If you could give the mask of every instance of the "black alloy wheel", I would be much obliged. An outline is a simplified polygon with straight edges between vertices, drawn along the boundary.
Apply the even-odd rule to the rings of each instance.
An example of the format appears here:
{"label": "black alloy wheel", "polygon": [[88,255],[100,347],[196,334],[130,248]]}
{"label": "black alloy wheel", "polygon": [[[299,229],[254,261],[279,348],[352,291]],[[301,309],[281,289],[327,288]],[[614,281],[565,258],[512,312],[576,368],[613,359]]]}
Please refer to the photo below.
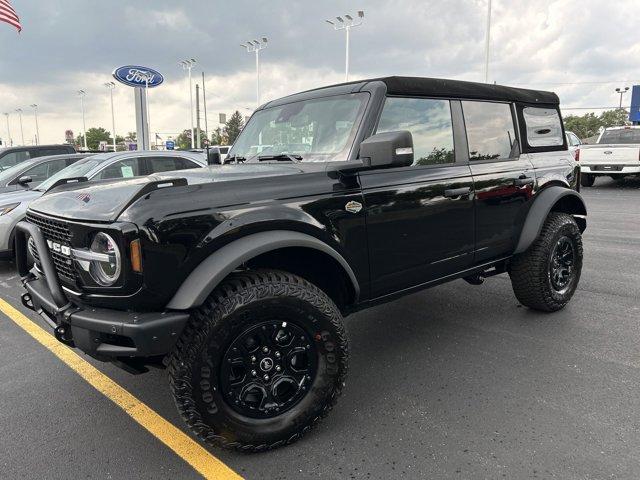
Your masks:
{"label": "black alloy wheel", "polygon": [[553,250],[549,264],[549,277],[551,284],[555,291],[561,294],[567,289],[571,281],[573,272],[573,265],[575,261],[575,249],[573,243],[570,238],[566,236],[562,236],[558,240]]}
{"label": "black alloy wheel", "polygon": [[220,386],[225,399],[230,406],[239,413],[253,418],[272,418],[281,414],[298,403],[312,383],[315,376],[317,364],[317,349],[314,342],[303,328],[290,322],[274,320],[260,323],[239,334],[231,343],[226,352],[221,363]]}

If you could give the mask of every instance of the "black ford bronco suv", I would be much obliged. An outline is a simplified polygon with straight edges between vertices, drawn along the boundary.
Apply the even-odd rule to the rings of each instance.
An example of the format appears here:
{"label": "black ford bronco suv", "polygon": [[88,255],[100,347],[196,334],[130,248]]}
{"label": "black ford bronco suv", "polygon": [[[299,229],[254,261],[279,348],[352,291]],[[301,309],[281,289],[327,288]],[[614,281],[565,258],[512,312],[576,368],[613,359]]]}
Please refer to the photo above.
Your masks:
{"label": "black ford bronco suv", "polygon": [[[174,401],[187,424],[201,439],[216,445],[250,451],[273,448],[296,440],[331,409],[344,386],[349,351],[342,318],[349,313],[460,277],[478,285],[486,276],[509,273],[517,300],[529,308],[549,312],[563,308],[572,297],[580,278],[583,251],[581,235],[586,226],[586,207],[578,192],[579,169],[568,149],[555,93],[441,79],[390,77],[348,83],[300,93],[265,104],[253,114],[222,165],[133,179],[64,183],[33,203],[19,229],[17,264],[26,290],[22,303],[45,317],[59,340],[97,358],[133,368],[160,358],[168,370]],[[36,259],[33,268],[28,268],[28,252]]]}

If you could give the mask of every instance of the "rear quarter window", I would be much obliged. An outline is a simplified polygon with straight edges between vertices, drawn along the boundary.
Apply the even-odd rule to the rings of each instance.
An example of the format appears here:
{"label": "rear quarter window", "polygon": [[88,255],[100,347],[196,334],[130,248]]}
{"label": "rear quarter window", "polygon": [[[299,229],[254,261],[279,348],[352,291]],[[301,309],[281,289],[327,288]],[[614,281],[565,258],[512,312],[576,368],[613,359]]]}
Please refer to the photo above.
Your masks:
{"label": "rear quarter window", "polygon": [[525,107],[523,110],[523,115],[526,131],[527,142],[530,147],[547,147],[562,146],[564,142],[563,138],[561,121],[558,111],[554,109],[531,107]]}

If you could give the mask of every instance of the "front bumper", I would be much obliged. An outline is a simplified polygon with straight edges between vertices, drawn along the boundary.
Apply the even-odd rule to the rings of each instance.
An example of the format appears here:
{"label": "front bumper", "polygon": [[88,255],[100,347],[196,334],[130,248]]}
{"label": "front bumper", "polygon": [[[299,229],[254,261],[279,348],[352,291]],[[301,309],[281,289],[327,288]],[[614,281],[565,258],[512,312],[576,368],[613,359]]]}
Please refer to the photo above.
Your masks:
{"label": "front bumper", "polygon": [[[129,312],[100,308],[95,308],[70,302],[59,282],[44,236],[38,227],[30,223],[20,222],[16,228],[16,263],[24,286],[27,291],[23,296],[23,304],[40,314],[54,330],[57,338],[65,343],[78,348],[88,354],[102,360],[127,357],[145,357],[163,355],[170,352],[189,318],[189,313],[181,311],[146,312]],[[27,261],[26,235],[30,235],[34,239],[44,276],[33,270],[29,271]]]}
{"label": "front bumper", "polygon": [[613,164],[609,165],[605,164],[595,165],[588,165],[580,164],[581,173],[592,174],[617,175],[627,175],[640,174],[640,165],[617,165]]}

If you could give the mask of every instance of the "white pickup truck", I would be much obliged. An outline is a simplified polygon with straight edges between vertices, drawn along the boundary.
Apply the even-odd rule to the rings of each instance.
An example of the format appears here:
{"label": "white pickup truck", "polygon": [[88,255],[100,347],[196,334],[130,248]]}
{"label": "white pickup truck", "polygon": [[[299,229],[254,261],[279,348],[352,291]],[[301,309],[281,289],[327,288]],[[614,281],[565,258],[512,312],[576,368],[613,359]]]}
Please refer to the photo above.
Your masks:
{"label": "white pickup truck", "polygon": [[587,187],[593,186],[596,176],[609,176],[616,180],[620,180],[628,175],[640,175],[640,126],[608,127],[601,132],[595,145],[580,145],[579,161],[581,169],[581,185]]}

